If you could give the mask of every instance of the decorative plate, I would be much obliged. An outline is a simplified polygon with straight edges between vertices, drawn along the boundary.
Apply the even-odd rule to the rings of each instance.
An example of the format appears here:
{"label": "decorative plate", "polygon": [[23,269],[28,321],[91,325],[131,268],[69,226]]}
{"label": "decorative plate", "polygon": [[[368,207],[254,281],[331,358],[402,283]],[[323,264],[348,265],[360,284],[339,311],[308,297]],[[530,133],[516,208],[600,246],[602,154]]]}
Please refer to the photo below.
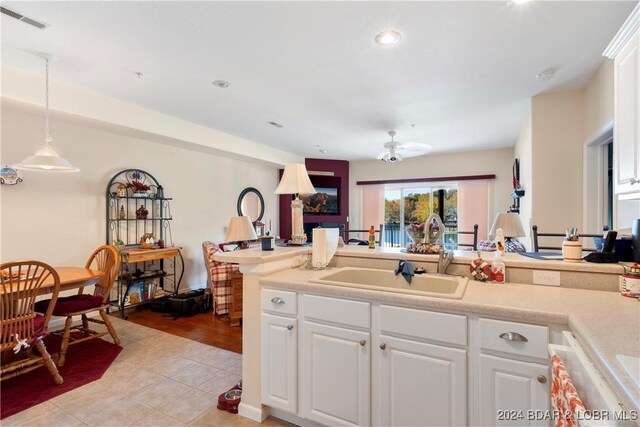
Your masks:
{"label": "decorative plate", "polygon": [[6,165],[0,169],[0,184],[14,185],[23,181],[21,177],[21,173],[17,170],[10,166]]}

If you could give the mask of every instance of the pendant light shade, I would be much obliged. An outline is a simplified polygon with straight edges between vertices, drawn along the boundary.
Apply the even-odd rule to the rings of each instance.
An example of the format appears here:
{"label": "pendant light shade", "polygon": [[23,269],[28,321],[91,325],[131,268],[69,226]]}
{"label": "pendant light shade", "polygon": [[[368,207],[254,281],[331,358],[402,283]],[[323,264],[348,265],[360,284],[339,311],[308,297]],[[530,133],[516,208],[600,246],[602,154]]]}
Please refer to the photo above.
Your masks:
{"label": "pendant light shade", "polygon": [[80,169],[74,166],[64,158],[60,157],[58,153],[54,150],[51,144],[54,139],[50,136],[49,127],[49,66],[50,56],[46,55],[42,55],[46,64],[46,80],[45,125],[45,145],[33,155],[27,157],[17,164],[12,166],[18,169],[50,171],[69,172],[78,172]]}

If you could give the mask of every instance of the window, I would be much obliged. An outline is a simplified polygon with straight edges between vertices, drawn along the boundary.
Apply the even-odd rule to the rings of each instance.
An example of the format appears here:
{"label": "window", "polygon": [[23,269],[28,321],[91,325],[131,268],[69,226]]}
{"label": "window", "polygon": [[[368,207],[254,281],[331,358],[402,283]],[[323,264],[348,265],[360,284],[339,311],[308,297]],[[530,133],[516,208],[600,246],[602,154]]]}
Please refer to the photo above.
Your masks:
{"label": "window", "polygon": [[385,186],[384,193],[384,203],[385,245],[390,246],[405,246],[413,241],[405,231],[406,225],[424,223],[432,213],[440,216],[445,226],[445,245],[449,249],[457,249],[457,234],[447,234],[446,232],[455,232],[458,228],[458,193],[457,184],[449,184],[433,186],[422,186],[414,184],[410,186],[390,185]]}

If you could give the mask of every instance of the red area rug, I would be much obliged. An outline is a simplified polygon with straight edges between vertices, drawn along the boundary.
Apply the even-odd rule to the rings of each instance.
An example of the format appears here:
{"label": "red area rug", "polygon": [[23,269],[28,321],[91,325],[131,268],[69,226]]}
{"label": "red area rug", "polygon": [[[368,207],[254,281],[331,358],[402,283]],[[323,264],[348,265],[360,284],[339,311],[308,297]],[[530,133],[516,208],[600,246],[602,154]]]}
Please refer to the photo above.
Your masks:
{"label": "red area rug", "polygon": [[[99,338],[86,341],[69,347],[64,366],[58,369],[65,383],[56,386],[53,378],[45,367],[41,367],[30,372],[2,382],[0,386],[0,420],[62,394],[101,378],[120,352],[122,348]],[[46,347],[50,354],[58,353],[62,338],[55,336],[47,336],[44,340]]]}

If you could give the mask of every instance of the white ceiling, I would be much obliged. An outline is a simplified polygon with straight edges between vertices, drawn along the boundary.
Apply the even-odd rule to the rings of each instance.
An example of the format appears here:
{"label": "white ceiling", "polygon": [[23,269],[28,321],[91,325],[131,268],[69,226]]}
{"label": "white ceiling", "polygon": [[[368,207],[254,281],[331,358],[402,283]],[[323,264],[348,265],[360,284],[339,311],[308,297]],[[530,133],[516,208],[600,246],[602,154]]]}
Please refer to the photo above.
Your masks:
{"label": "white ceiling", "polygon": [[[506,2],[52,2],[27,2],[3,1],[3,5],[51,25],[43,32],[3,15],[1,23],[2,63],[42,75],[43,63],[21,50],[44,51],[59,57],[52,67],[52,79],[103,94],[304,156],[349,159],[376,158],[392,128],[398,132],[396,140],[429,144],[435,152],[496,148],[513,146],[526,111],[527,98],[542,92],[581,88],[602,62],[601,53],[635,5],[636,1],[568,2],[532,2],[522,5]],[[392,28],[403,34],[400,44],[390,47],[379,46],[372,41],[377,32]],[[534,75],[549,67],[560,68],[550,82],[537,82]],[[210,85],[216,79],[228,80],[232,86],[223,90]],[[280,129],[265,123],[273,120],[285,125]],[[316,145],[330,151],[321,155]]]}

